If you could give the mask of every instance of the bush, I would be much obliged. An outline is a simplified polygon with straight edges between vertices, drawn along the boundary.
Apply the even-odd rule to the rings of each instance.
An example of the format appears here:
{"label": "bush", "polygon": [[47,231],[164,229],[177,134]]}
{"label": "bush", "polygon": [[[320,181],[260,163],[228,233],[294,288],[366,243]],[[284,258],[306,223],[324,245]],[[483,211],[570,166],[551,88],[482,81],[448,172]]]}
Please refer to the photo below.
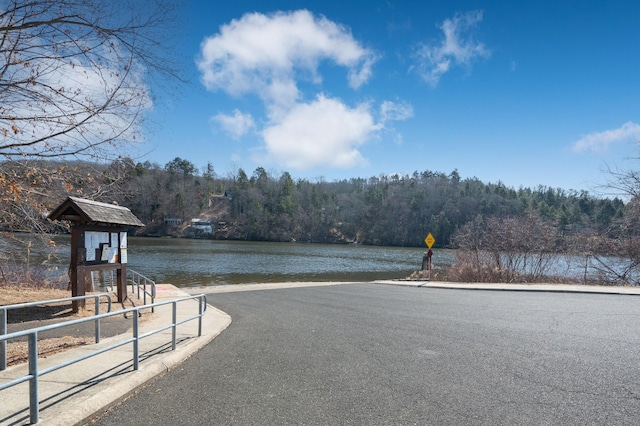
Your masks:
{"label": "bush", "polygon": [[32,266],[4,263],[6,264],[0,264],[0,288],[5,287],[16,287],[40,289],[67,289],[68,285],[68,277],[63,273],[52,273],[52,271],[42,265]]}
{"label": "bush", "polygon": [[538,215],[531,214],[525,217],[495,218],[484,219],[479,217],[460,228],[452,238],[458,249],[453,263],[447,270],[447,278],[452,281],[475,282],[501,282],[505,283],[522,282],[538,282],[543,279],[549,280],[545,274],[558,252],[554,227],[542,220]]}

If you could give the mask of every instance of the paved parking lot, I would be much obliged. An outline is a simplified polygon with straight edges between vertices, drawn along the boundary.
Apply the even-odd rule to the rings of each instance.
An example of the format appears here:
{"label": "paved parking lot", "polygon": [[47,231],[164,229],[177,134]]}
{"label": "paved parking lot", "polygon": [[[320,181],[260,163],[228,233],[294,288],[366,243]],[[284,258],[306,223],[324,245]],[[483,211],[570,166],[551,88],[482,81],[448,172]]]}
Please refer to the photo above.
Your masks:
{"label": "paved parking lot", "polygon": [[168,424],[611,424],[634,424],[640,416],[640,369],[636,358],[640,340],[637,297],[623,295],[493,291],[472,291],[363,284],[243,292],[209,295],[209,302],[232,316],[232,325],[211,343],[174,370],[156,380],[95,423],[99,425]]}

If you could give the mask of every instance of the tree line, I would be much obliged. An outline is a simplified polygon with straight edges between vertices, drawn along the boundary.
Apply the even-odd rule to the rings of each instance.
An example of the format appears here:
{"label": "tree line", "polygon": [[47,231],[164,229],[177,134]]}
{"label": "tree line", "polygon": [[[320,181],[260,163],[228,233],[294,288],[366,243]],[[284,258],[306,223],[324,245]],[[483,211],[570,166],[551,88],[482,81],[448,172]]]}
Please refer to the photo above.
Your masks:
{"label": "tree line", "polygon": [[68,176],[64,183],[56,186],[47,181],[51,198],[69,193],[128,206],[147,226],[142,232],[149,234],[167,234],[185,231],[165,224],[165,218],[180,218],[185,225],[193,218],[210,219],[216,229],[223,223],[225,231],[216,233],[217,238],[264,241],[292,241],[400,246],[423,246],[426,233],[431,232],[440,248],[453,246],[452,236],[466,224],[484,218],[524,217],[533,213],[552,226],[556,237],[584,234],[594,235],[608,232],[626,216],[628,206],[619,198],[597,198],[584,191],[576,191],[540,186],[536,188],[510,188],[501,183],[485,183],[476,178],[461,178],[457,170],[447,173],[428,171],[329,181],[323,180],[294,179],[289,172],[273,174],[258,166],[250,175],[242,169],[222,175],[217,174],[211,162],[201,171],[189,160],[177,158],[162,166],[148,162],[140,163],[124,158],[107,165],[88,163],[68,163],[44,162],[39,166]]}

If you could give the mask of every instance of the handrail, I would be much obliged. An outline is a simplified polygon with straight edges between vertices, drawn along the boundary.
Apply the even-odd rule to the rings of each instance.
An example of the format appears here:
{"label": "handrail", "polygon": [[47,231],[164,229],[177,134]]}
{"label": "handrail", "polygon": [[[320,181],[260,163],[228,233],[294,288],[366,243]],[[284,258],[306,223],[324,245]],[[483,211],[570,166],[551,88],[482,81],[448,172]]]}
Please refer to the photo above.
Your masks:
{"label": "handrail", "polygon": [[[95,312],[97,316],[100,312],[100,297],[106,297],[108,302],[108,308],[107,312],[111,312],[112,301],[110,293],[98,293],[100,294],[95,294],[65,298],[42,301],[0,306],[0,336],[7,335],[7,325],[8,311],[14,309],[59,303],[82,300],[93,298],[95,299]],[[6,370],[7,366],[6,340],[0,340],[0,371]],[[100,334],[100,319],[91,318],[96,321],[95,326],[95,342],[99,344]]]}
{"label": "handrail", "polygon": [[[127,269],[127,282],[131,282],[132,289],[132,293],[134,293],[134,287],[138,288],[137,289],[137,297],[140,298],[142,290],[143,302],[146,306],[147,302],[147,295],[150,295],[152,305],[155,301],[156,293],[156,283],[152,280],[141,274],[131,269]],[[149,285],[150,290],[147,290],[147,285]]]}
{"label": "handrail", "polygon": [[[202,294],[161,302],[150,305],[135,307],[98,315],[95,317],[83,318],[11,333],[0,336],[0,342],[24,336],[28,336],[28,370],[29,374],[0,385],[0,391],[29,380],[30,416],[30,421],[33,425],[39,421],[39,397],[38,393],[39,377],[46,374],[124,345],[128,343],[133,343],[133,370],[139,370],[139,341],[143,338],[163,331],[172,328],[172,350],[176,350],[177,332],[177,326],[195,319],[199,319],[198,328],[198,337],[202,336],[202,320],[207,308],[206,298],[205,294]],[[78,324],[96,319],[100,319],[122,314],[126,314],[132,312],[136,312],[131,317],[133,321],[133,337],[120,341],[105,347],[42,370],[38,370],[38,333],[59,328]],[[163,327],[140,334],[139,329],[139,310],[162,306],[162,305],[172,304],[172,323]],[[181,320],[177,321],[177,303],[195,299],[198,299],[198,314]]]}

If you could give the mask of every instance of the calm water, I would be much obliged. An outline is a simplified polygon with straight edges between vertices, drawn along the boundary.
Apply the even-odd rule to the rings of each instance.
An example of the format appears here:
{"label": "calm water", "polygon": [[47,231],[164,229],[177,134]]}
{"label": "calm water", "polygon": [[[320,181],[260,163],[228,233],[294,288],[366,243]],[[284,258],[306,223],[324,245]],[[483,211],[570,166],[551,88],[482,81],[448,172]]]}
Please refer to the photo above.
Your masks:
{"label": "calm water", "polygon": [[303,281],[366,281],[382,279],[405,278],[420,267],[424,250],[418,248],[372,247],[366,246],[283,243],[229,242],[202,240],[131,238],[129,245],[129,267],[159,282],[170,283],[179,286],[204,286],[226,284]]}
{"label": "calm water", "polygon": [[[405,278],[421,267],[422,257],[426,248],[373,247],[369,246],[284,243],[238,242],[184,239],[142,238],[130,237],[128,243],[128,267],[160,283],[170,283],[180,287],[251,283],[307,281],[364,281]],[[60,268],[65,271],[68,266],[69,238],[63,237],[58,239],[60,250]],[[433,263],[450,263],[452,254],[445,250],[434,250]]]}
{"label": "calm water", "polygon": [[[128,267],[160,283],[170,283],[180,287],[193,287],[232,284],[307,281],[364,281],[405,278],[416,270],[420,269],[425,248],[413,248],[285,243],[247,242],[129,237]],[[594,280],[598,272],[590,266],[586,268],[584,257],[570,256],[557,256],[549,266],[549,274],[580,279],[586,275]],[[58,260],[48,260],[51,277],[66,274],[69,264],[70,247],[69,236],[57,236]],[[452,264],[454,255],[454,250],[433,249],[433,264],[435,269]],[[34,243],[31,249],[31,264],[40,264],[44,259],[38,251],[39,243]]]}

